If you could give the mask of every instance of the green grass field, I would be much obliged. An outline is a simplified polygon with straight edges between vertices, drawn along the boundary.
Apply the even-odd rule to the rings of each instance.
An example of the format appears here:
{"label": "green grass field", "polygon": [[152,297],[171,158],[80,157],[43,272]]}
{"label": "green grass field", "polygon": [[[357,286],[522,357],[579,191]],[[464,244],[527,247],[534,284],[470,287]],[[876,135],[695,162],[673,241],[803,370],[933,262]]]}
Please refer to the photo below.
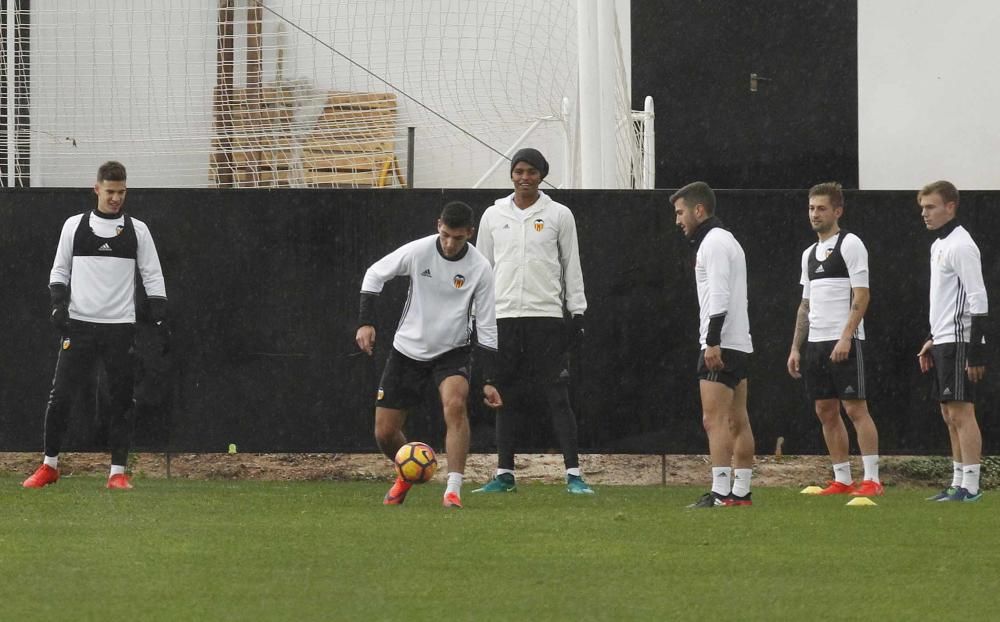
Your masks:
{"label": "green grass field", "polygon": [[134,492],[111,494],[95,478],[67,478],[42,491],[22,491],[19,478],[0,477],[0,620],[523,620],[990,619],[997,614],[1000,560],[996,493],[975,504],[934,504],[922,500],[931,490],[889,490],[873,509],[844,507],[845,499],[808,497],[788,489],[757,489],[753,508],[683,509],[702,491],[689,488],[601,487],[593,498],[571,497],[560,486],[522,485],[516,494],[480,497],[466,485],[463,511],[440,508],[441,485],[416,487],[403,507],[383,507],[379,502],[388,484],[360,482],[263,482],[137,480]]}

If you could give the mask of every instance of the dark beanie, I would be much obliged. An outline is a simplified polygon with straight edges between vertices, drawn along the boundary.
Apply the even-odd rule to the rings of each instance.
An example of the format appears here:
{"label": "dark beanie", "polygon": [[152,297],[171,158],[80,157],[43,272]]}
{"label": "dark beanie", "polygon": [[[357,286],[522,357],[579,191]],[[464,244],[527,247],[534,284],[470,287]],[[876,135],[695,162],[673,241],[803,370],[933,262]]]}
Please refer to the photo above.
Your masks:
{"label": "dark beanie", "polygon": [[517,151],[511,159],[511,165],[510,170],[512,175],[514,168],[518,162],[525,162],[531,165],[540,172],[542,178],[546,178],[549,168],[548,163],[542,154],[537,150],[533,148],[524,148]]}

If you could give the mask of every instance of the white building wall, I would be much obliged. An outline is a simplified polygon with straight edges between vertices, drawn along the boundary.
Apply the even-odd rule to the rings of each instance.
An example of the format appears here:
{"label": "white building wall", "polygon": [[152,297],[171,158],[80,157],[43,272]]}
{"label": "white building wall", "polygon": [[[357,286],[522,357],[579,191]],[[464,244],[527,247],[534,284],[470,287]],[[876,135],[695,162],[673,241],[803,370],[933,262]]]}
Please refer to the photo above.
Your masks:
{"label": "white building wall", "polygon": [[950,180],[961,189],[1000,189],[1000,37],[1000,2],[990,0],[858,0],[859,113],[859,148],[860,188],[865,189],[915,189],[938,179]]}

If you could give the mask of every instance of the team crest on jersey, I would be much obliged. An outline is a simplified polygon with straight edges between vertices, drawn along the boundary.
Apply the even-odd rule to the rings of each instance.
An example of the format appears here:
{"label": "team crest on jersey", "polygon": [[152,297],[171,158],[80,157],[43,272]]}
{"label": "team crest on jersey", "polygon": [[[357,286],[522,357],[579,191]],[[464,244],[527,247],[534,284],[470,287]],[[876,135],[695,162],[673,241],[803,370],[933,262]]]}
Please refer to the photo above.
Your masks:
{"label": "team crest on jersey", "polygon": [[833,254],[834,250],[833,248],[828,248],[826,251],[826,256],[829,257]]}
{"label": "team crest on jersey", "polygon": [[544,228],[544,223],[543,219],[538,219],[534,220],[534,228],[537,232],[541,232]]}
{"label": "team crest on jersey", "polygon": [[380,386],[377,392],[377,401],[379,401],[383,400],[384,396],[384,391]]}
{"label": "team crest on jersey", "polygon": [[62,344],[62,350],[66,350],[70,349],[71,345],[71,341],[69,337],[67,337],[63,339]]}
{"label": "team crest on jersey", "polygon": [[116,232],[116,236],[121,235],[124,230],[124,225],[118,225],[115,230]]}
{"label": "team crest on jersey", "polygon": [[456,274],[453,279],[453,283],[456,288],[462,288],[466,280],[464,276],[460,274]]}

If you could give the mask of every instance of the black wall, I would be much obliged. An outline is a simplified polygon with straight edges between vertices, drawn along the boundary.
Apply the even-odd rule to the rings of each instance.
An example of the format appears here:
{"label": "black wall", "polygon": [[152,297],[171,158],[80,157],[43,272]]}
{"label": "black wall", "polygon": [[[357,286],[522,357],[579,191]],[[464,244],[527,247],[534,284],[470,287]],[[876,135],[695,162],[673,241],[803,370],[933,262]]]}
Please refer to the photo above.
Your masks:
{"label": "black wall", "polygon": [[[654,96],[656,123],[657,187],[678,186],[700,178],[717,188],[807,188],[816,183],[835,179],[850,189],[858,186],[857,0],[632,0],[632,106],[641,110],[645,95]],[[750,90],[751,72],[769,79],[759,82],[756,93]]]}
{"label": "black wall", "polygon": [[[221,452],[231,442],[244,451],[372,451],[372,408],[378,374],[406,293],[406,282],[392,282],[380,302],[379,353],[375,360],[352,355],[358,291],[365,267],[403,243],[432,232],[437,211],[445,200],[463,199],[482,210],[504,191],[296,191],[132,190],[129,197],[130,213],[148,223],[156,240],[167,281],[174,332],[172,350],[165,360],[143,331],[139,343],[148,379],[139,395],[137,442],[139,448]],[[697,308],[689,252],[674,226],[665,191],[553,191],[551,195],[575,209],[588,297],[588,339],[575,364],[574,398],[581,425],[581,444],[587,451],[688,453],[706,451],[694,370],[697,353]],[[873,298],[866,322],[872,411],[879,426],[884,452],[946,452],[947,438],[935,405],[927,400],[929,380],[920,376],[914,355],[926,333],[929,234],[923,228],[912,192],[850,192],[843,226],[858,233],[870,248]],[[720,191],[719,213],[745,247],[749,263],[752,331],[757,352],[752,358],[750,404],[759,453],[772,452],[777,436],[784,436],[786,453],[822,452],[821,430],[799,386],[784,370],[798,299],[798,259],[814,238],[806,220],[806,195],[800,191]],[[57,338],[47,323],[48,274],[63,219],[94,206],[89,191],[51,189],[0,193],[0,295],[6,313],[0,327],[0,450],[40,450],[43,413],[57,351]],[[992,294],[1000,283],[998,193],[963,193],[962,218],[982,247],[987,282]],[[101,418],[90,390],[71,429],[68,450],[101,448]],[[408,424],[410,435],[440,446],[444,437],[439,413],[429,408],[413,414]],[[986,450],[997,451],[995,371],[980,403]],[[478,407],[473,415],[474,449],[492,452],[492,419]],[[526,436],[525,451],[555,448],[545,416]]]}

